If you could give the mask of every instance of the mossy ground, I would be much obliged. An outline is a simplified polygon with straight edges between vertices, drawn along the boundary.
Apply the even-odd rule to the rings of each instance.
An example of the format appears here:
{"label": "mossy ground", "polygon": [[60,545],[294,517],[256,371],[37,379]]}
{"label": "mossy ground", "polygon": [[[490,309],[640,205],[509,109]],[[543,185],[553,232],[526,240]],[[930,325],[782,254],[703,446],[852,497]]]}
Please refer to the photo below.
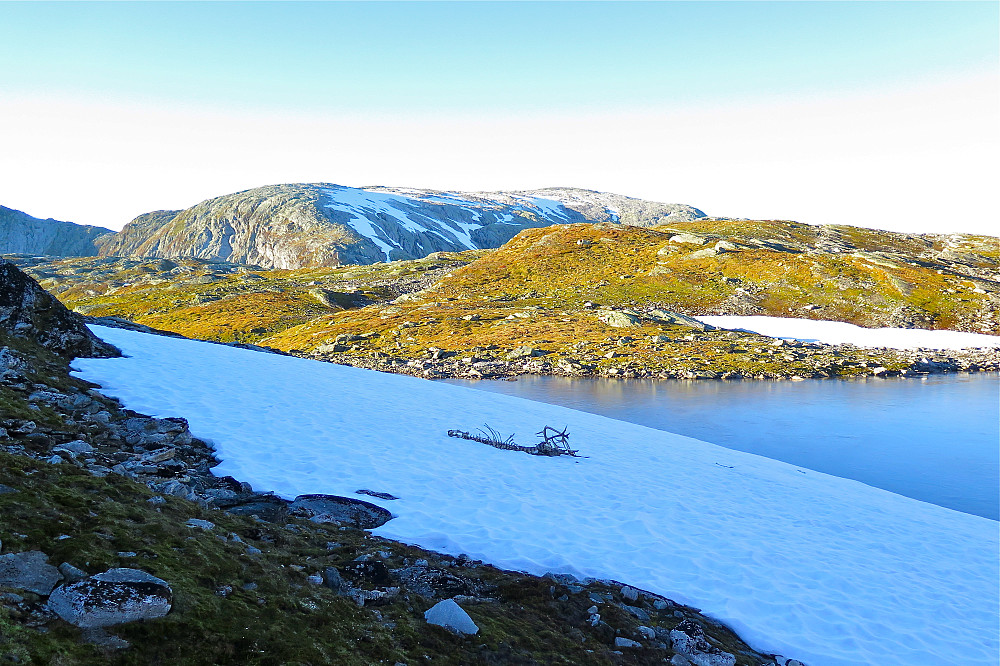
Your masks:
{"label": "mossy ground", "polygon": [[[490,601],[463,604],[481,630],[476,636],[462,637],[426,623],[421,615],[434,601],[408,594],[375,609],[363,608],[323,586],[310,584],[305,577],[329,566],[341,567],[360,555],[380,551],[391,568],[420,557],[435,560],[435,554],[373,537],[363,531],[291,518],[287,525],[275,525],[200,507],[194,503],[168,496],[163,504],[150,504],[151,492],[144,486],[114,475],[99,479],[67,464],[52,465],[23,456],[0,453],[0,482],[19,492],[0,495],[4,552],[43,550],[54,564],[68,562],[91,573],[118,566],[143,569],[169,582],[175,594],[172,612],[162,619],[117,626],[111,632],[132,644],[128,649],[111,652],[83,641],[79,630],[57,619],[36,627],[29,617],[39,598],[26,592],[27,608],[17,609],[0,604],[0,657],[11,663],[71,664],[316,664],[432,663],[437,664],[654,664],[670,656],[668,648],[615,653],[613,637],[588,626],[586,608],[592,604],[586,593],[568,595],[566,587],[553,581],[510,573],[484,566],[460,572],[492,590]],[[602,612],[607,622],[633,636],[638,620],[608,604]],[[732,632],[713,624],[708,627],[716,644],[739,653],[748,649]],[[645,623],[671,628],[679,622],[671,609]],[[211,520],[217,526],[211,532],[185,525],[189,518]],[[615,588],[594,583],[587,588],[613,597]],[[264,551],[258,555],[247,554],[247,543]],[[761,663],[741,654],[739,664]],[[223,597],[217,592],[227,586],[233,591]]]}

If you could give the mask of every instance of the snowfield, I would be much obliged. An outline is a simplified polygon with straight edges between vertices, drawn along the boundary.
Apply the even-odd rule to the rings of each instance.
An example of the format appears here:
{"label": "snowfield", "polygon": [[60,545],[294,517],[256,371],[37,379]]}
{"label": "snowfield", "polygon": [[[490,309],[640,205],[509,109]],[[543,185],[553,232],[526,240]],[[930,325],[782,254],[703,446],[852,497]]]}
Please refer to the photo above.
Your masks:
{"label": "snowfield", "polygon": [[[998,641],[998,523],[921,502],[854,482],[676,435],[573,410],[431,381],[112,328],[92,327],[99,336],[123,349],[128,358],[76,360],[77,376],[98,383],[132,409],[159,417],[184,416],[194,434],[215,444],[222,463],[216,470],[289,498],[309,492],[352,496],[362,488],[398,495],[396,502],[357,496],[390,509],[396,518],[374,532],[386,537],[456,555],[462,553],[505,567],[536,573],[557,572],[621,581],[697,607],[731,626],[754,647],[800,659],[810,666],[998,664]],[[445,436],[449,428],[474,431],[485,423],[527,445],[544,425],[569,428],[571,445],[587,458],[542,458]]]}
{"label": "snowfield", "polygon": [[850,344],[860,347],[876,347],[898,349],[915,349],[920,348],[950,350],[969,348],[1000,347],[1000,336],[945,330],[906,329],[898,328],[867,328],[837,321],[817,320],[763,316],[746,316],[717,315],[694,317],[704,323],[721,328],[749,331],[772,337],[828,344]]}

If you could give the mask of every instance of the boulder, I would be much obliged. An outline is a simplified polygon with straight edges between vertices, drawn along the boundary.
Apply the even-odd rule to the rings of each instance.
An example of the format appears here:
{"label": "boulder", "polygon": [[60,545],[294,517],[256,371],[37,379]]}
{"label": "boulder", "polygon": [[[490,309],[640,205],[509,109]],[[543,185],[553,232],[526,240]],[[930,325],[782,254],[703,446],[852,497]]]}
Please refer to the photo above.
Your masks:
{"label": "boulder", "polygon": [[82,628],[103,627],[163,617],[170,611],[172,602],[172,591],[168,583],[141,570],[122,568],[116,568],[71,584],[56,588],[48,599],[48,607],[65,621]]}
{"label": "boulder", "polygon": [[41,595],[48,595],[63,577],[55,566],[48,564],[48,556],[40,551],[29,551],[0,556],[0,586],[21,589]]}
{"label": "boulder", "polygon": [[430,624],[437,625],[461,634],[477,634],[479,629],[469,615],[452,599],[446,599],[436,604],[424,613],[425,620]]}
{"label": "boulder", "polygon": [[620,310],[607,310],[601,312],[598,316],[599,319],[608,325],[614,327],[635,327],[641,325],[641,320],[639,316],[628,311]]}
{"label": "boulder", "polygon": [[382,525],[392,518],[391,512],[374,504],[360,500],[323,494],[308,494],[297,496],[289,506],[291,511],[318,523],[348,523],[363,529],[372,529]]}

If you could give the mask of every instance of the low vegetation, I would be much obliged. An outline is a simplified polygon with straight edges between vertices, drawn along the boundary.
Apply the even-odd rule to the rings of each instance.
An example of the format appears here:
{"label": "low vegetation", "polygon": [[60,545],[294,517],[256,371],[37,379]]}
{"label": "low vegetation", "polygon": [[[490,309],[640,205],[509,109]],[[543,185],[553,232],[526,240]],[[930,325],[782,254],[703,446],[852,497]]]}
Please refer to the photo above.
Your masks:
{"label": "low vegetation", "polygon": [[789,222],[702,219],[651,229],[608,224],[575,224],[525,230],[499,250],[436,254],[423,260],[331,268],[269,271],[197,260],[78,259],[40,264],[26,268],[67,305],[93,316],[114,316],[196,338],[254,343],[334,361],[430,376],[500,376],[531,372],[592,376],[705,377],[812,377],[921,372],[933,366],[927,355],[803,345],[777,350],[767,338],[750,334],[699,330],[656,316],[656,310],[692,315],[721,314],[784,316],[844,321],[863,326],[942,328],[1000,335],[1000,251],[997,238],[972,236],[917,236],[849,227],[818,227]]}

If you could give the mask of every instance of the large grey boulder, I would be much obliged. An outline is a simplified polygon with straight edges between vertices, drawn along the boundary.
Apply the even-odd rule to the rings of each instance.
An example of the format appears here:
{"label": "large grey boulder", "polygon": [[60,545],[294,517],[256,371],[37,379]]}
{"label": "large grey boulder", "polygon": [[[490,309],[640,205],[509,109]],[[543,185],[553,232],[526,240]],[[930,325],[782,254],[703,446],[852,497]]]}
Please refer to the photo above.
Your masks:
{"label": "large grey boulder", "polygon": [[348,523],[363,529],[372,529],[382,525],[392,518],[391,512],[374,504],[360,500],[323,494],[309,494],[296,497],[288,507],[293,513],[306,517],[316,523]]}
{"label": "large grey boulder", "polygon": [[61,579],[62,575],[55,566],[48,564],[48,556],[40,551],[29,551],[0,556],[0,586],[20,589],[47,596]]}
{"label": "large grey boulder", "polygon": [[469,615],[452,599],[447,599],[436,604],[424,613],[425,620],[430,624],[440,626],[462,634],[477,634],[479,629]]}
{"label": "large grey boulder", "polygon": [[61,586],[54,590],[48,600],[48,607],[65,621],[82,628],[103,627],[163,617],[170,611],[172,602],[172,590],[167,582],[140,570],[124,568],[116,568],[69,585]]}

